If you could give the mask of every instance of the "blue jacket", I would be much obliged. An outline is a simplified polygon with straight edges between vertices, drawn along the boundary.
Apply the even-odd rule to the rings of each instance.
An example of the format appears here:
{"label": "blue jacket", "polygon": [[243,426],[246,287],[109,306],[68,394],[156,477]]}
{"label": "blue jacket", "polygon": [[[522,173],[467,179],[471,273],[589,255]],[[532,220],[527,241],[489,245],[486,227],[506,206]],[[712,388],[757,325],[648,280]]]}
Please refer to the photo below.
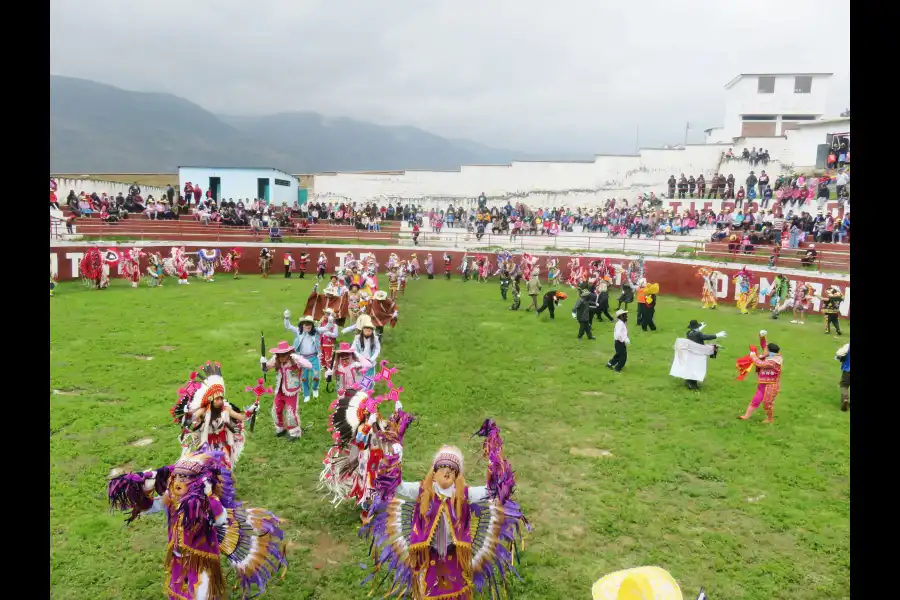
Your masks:
{"label": "blue jacket", "polygon": [[850,372],[850,352],[849,349],[846,355],[841,362],[841,370],[844,372]]}

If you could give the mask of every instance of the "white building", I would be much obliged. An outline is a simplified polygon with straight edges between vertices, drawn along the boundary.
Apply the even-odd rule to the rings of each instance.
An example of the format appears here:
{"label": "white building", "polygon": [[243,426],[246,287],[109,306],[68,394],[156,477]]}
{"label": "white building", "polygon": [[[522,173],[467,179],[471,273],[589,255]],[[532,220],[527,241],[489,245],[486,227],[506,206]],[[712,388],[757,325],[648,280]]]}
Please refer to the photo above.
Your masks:
{"label": "white building", "polygon": [[272,168],[242,168],[191,166],[179,166],[179,189],[183,190],[187,182],[200,186],[205,198],[207,190],[211,190],[214,199],[248,200],[263,199],[272,204],[280,204],[284,202],[292,204],[299,199],[297,178],[285,172]]}
{"label": "white building", "polygon": [[795,128],[801,123],[822,119],[826,113],[829,81],[833,73],[777,73],[773,74],[741,74],[726,84],[725,117],[723,126],[706,130],[708,143],[730,142],[739,137],[752,138],[783,136],[787,131]]}
{"label": "white building", "polygon": [[793,169],[799,172],[808,172],[814,169],[821,169],[825,167],[827,156],[834,142],[839,148],[841,142],[845,143],[848,151],[850,147],[850,118],[846,117],[825,119],[801,124],[787,132],[787,146],[783,163],[792,165]]}

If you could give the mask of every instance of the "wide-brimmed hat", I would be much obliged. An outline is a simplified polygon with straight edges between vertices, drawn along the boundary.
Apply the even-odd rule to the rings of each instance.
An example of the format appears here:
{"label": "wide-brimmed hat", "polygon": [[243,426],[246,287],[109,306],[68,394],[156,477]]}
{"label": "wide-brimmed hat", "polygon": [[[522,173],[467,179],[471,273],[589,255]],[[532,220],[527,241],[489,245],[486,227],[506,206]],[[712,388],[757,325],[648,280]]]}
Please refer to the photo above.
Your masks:
{"label": "wide-brimmed hat", "polygon": [[334,313],[334,309],[330,307],[325,307],[323,310],[323,314],[328,315],[333,315]]}
{"label": "wide-brimmed hat", "polygon": [[345,342],[341,342],[337,350],[336,349],[336,354],[350,354],[354,353],[354,351],[349,343]]}
{"label": "wide-brimmed hat", "polygon": [[293,353],[295,349],[291,344],[286,341],[280,341],[278,345],[274,348],[269,350],[270,353],[275,355]]}
{"label": "wide-brimmed hat", "polygon": [[660,567],[648,566],[623,570],[611,573],[598,580],[592,587],[592,594],[593,600],[643,600],[652,598],[654,600],[683,600],[683,595],[675,579],[666,571]]}
{"label": "wide-brimmed hat", "polygon": [[304,315],[298,322],[298,327],[306,323],[308,323],[312,325],[315,325],[315,319],[310,315]]}
{"label": "wide-brimmed hat", "polygon": [[359,315],[356,325],[357,329],[360,330],[367,328],[374,329],[375,327],[370,316],[366,314]]}
{"label": "wide-brimmed hat", "polygon": [[694,320],[691,320],[688,326],[688,329],[698,329],[701,325],[698,321]]}
{"label": "wide-brimmed hat", "polygon": [[617,318],[622,315],[626,315],[628,314],[628,310],[618,309],[615,314],[616,318]]}
{"label": "wide-brimmed hat", "polygon": [[379,290],[374,293],[373,298],[376,300],[383,300],[387,299],[388,295],[386,291],[380,290]]}

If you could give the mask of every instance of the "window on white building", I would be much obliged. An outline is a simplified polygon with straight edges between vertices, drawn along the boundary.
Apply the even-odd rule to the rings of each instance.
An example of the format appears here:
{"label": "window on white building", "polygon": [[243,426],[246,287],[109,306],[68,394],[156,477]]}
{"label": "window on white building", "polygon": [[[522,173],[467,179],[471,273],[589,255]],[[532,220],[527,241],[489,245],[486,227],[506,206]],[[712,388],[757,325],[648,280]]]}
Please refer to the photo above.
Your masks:
{"label": "window on white building", "polygon": [[811,93],[812,76],[796,76],[794,86],[794,93],[803,94],[807,94]]}
{"label": "window on white building", "polygon": [[758,79],[758,94],[774,94],[775,86],[775,76],[759,76]]}
{"label": "window on white building", "polygon": [[783,115],[781,120],[790,121],[807,121],[816,119],[816,115]]}

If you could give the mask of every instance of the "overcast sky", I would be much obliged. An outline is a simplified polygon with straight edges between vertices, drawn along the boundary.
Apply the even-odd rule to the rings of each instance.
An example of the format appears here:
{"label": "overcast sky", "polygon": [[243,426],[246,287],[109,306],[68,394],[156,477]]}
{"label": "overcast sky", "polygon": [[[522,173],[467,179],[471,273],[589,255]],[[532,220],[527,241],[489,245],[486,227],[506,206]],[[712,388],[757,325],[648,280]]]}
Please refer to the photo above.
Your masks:
{"label": "overcast sky", "polygon": [[409,124],[440,134],[528,152],[633,152],[636,126],[640,122],[640,146],[683,142],[685,122],[692,123],[691,141],[703,141],[702,129],[723,124],[724,84],[741,72],[833,72],[828,109],[836,115],[849,105],[849,0],[756,0],[752,2],[645,0],[638,2],[587,0],[255,0],[160,0],[133,2],[118,0],[53,0],[50,4],[50,73],[90,79],[132,90],[175,93],[219,114],[255,114],[305,110],[392,125]]}

